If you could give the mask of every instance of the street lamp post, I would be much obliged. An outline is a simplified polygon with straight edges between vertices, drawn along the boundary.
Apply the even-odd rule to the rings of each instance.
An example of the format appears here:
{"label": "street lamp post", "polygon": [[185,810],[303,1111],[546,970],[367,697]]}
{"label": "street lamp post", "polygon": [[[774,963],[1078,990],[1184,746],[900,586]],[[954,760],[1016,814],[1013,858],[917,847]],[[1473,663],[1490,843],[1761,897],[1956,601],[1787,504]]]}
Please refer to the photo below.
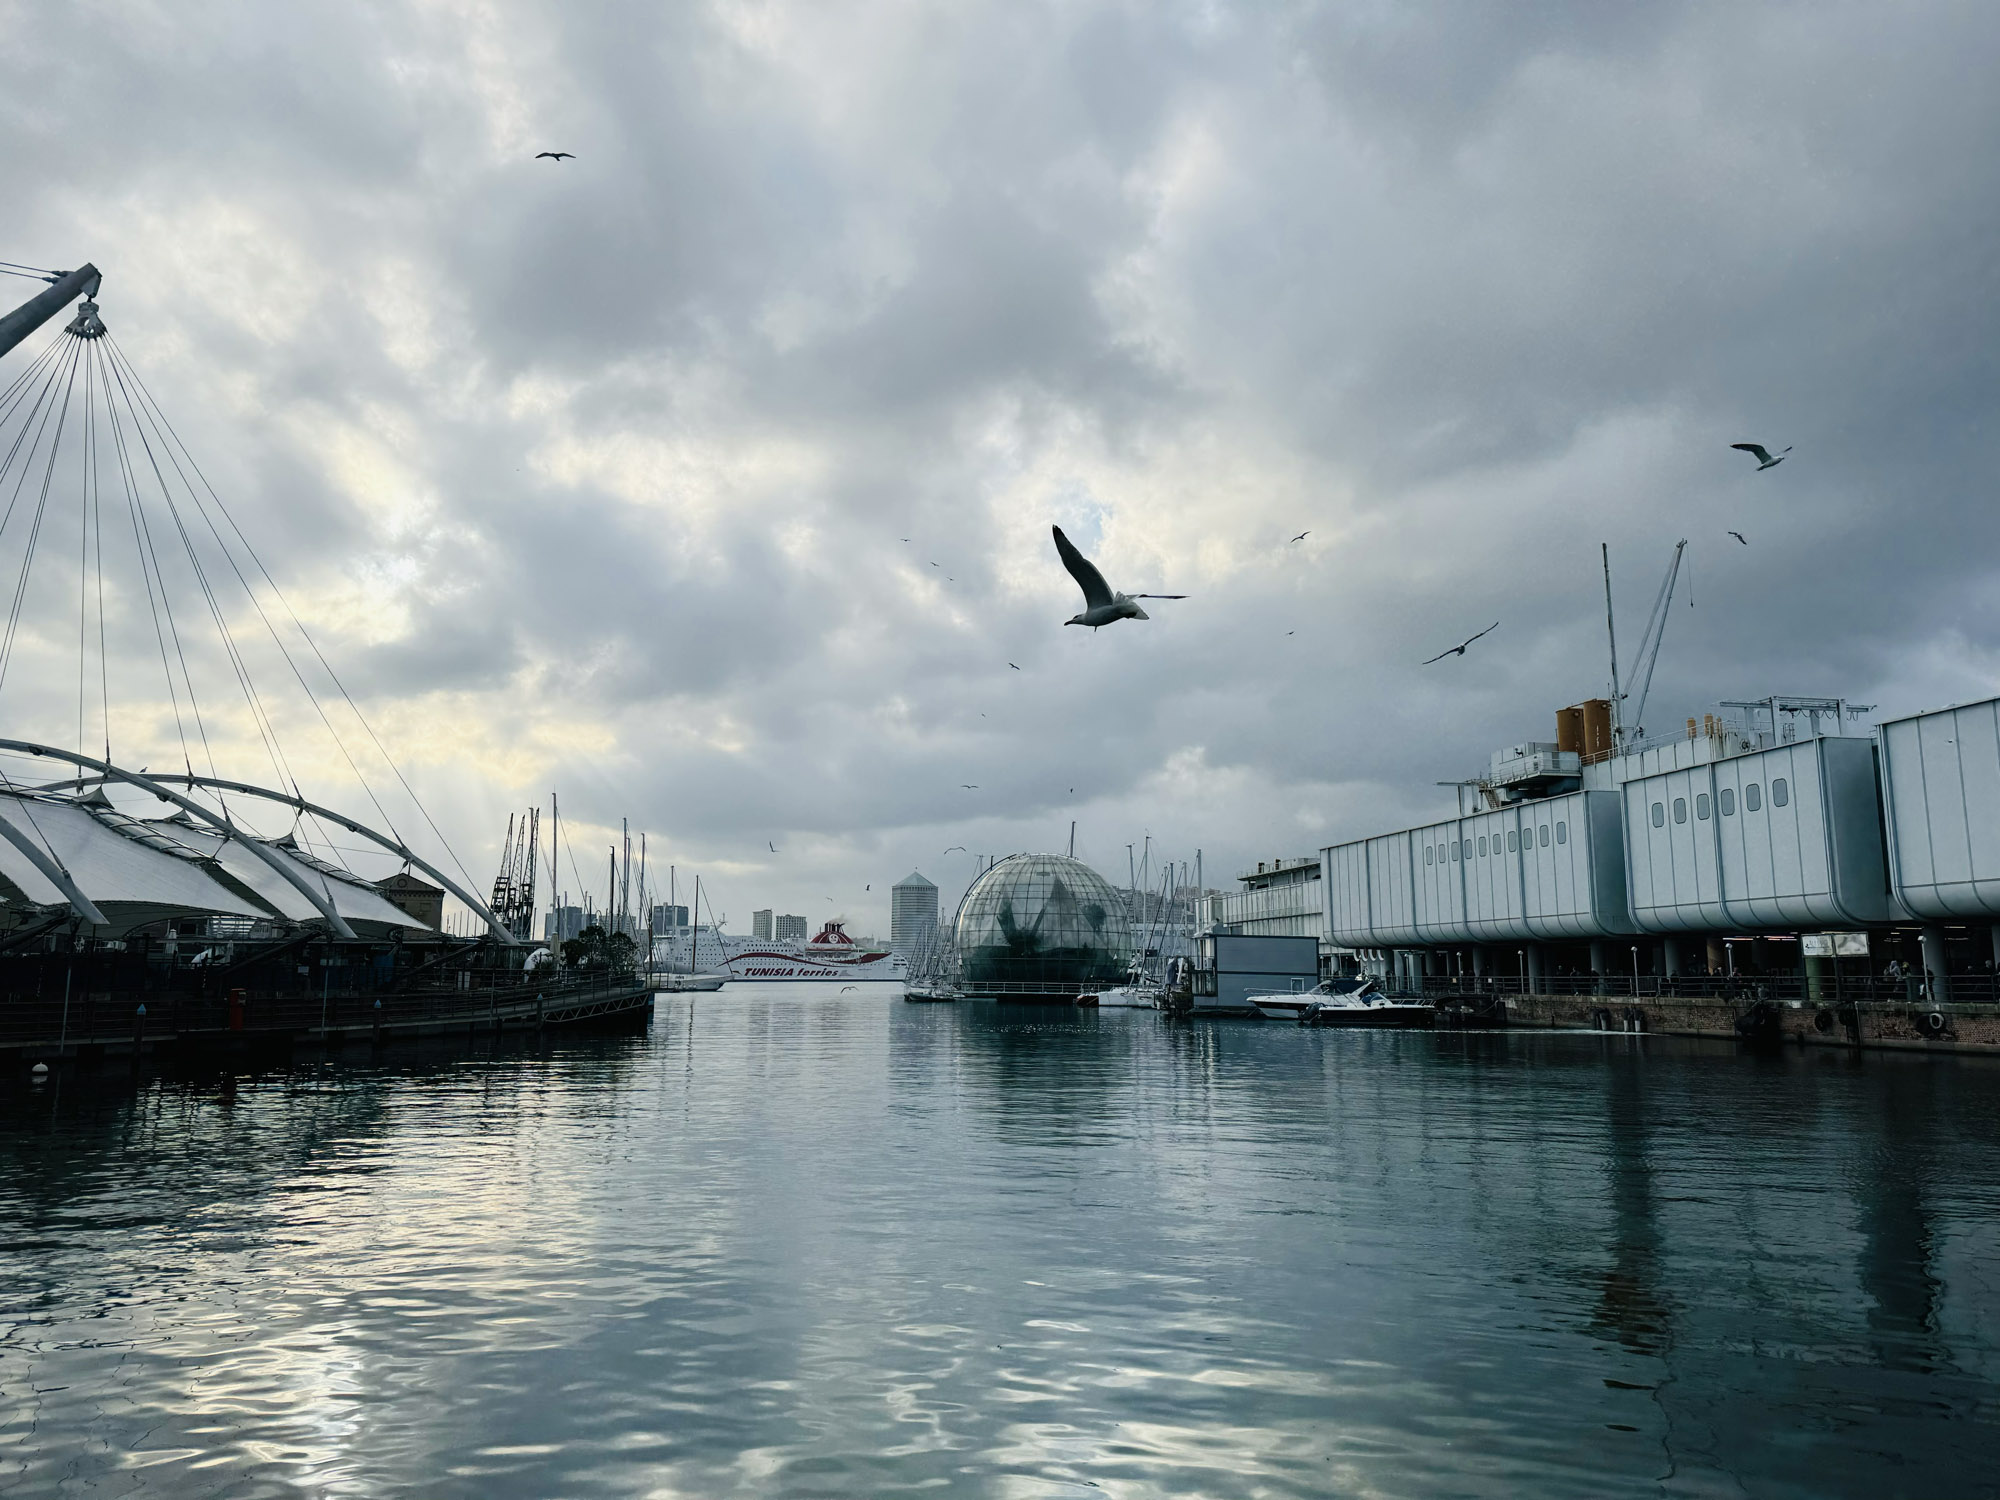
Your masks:
{"label": "street lamp post", "polygon": [[1633,972],[1633,984],[1632,993],[1635,998],[1639,995],[1638,947],[1634,944],[1631,948]]}

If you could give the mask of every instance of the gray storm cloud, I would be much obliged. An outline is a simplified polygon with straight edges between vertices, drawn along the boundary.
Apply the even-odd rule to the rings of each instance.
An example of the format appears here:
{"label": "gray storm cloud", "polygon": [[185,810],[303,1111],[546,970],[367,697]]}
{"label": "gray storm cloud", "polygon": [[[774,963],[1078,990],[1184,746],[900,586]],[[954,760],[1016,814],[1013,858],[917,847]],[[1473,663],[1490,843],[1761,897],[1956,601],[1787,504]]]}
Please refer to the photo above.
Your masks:
{"label": "gray storm cloud", "polygon": [[[732,917],[764,904],[886,926],[886,885],[915,865],[955,895],[973,851],[1058,846],[1069,834],[1104,869],[1143,834],[1216,872],[1393,823],[1606,680],[1596,544],[1609,541],[1633,637],[1675,539],[1688,536],[1694,607],[1677,607],[1653,691],[1657,729],[1723,696],[1823,690],[1901,710],[1994,690],[1994,599],[1995,123],[2000,16],[1981,6],[550,6],[22,7],[0,14],[0,188],[11,208],[0,259],[103,267],[105,313],[475,874],[489,876],[507,811],[560,787],[587,879],[620,815],[649,830],[654,857],[706,871]],[[1096,636],[1060,627],[1077,603],[1048,543],[1057,522],[1122,585],[1194,596]],[[12,732],[58,735],[76,670],[56,631],[7,681]],[[1757,475],[1728,442],[1795,444],[1784,468]],[[1467,659],[1415,664],[1497,617],[1503,626]],[[323,796],[354,803],[329,754]]]}

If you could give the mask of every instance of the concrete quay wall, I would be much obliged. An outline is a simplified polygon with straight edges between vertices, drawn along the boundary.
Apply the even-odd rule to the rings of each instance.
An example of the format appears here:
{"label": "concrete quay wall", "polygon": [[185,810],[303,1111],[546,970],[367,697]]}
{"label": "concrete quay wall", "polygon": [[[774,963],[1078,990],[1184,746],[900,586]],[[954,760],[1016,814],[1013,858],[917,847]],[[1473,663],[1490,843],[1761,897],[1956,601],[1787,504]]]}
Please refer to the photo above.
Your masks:
{"label": "concrete quay wall", "polygon": [[[1778,1033],[1785,1042],[1805,1045],[1872,1048],[2000,1056],[2000,1005],[1774,1004]],[[1531,994],[1506,999],[1510,1025],[1553,1029],[1631,1031],[1738,1041],[1737,1022],[1750,1012],[1753,1002],[1669,997],[1566,996]],[[1931,1018],[1941,1018],[1941,1031]]]}

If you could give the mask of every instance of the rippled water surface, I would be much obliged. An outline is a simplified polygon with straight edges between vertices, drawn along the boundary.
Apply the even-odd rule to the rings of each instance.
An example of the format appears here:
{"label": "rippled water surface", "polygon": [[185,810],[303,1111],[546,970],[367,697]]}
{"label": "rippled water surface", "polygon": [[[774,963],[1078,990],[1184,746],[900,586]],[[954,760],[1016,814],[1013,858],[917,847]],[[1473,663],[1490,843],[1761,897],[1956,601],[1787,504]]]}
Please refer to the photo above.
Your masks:
{"label": "rippled water surface", "polygon": [[2000,1493],[2000,1062],[1814,1052],[1757,1058],[1723,1046],[1579,1035],[1363,1035],[1244,1024],[1177,1026],[1149,1013],[1033,1011],[769,985],[663,999],[649,1036],[366,1055],[260,1074],[133,1078],[117,1070],[0,1086],[0,1492],[7,1495],[872,1496],[927,1490],[954,1495],[1973,1496]]}

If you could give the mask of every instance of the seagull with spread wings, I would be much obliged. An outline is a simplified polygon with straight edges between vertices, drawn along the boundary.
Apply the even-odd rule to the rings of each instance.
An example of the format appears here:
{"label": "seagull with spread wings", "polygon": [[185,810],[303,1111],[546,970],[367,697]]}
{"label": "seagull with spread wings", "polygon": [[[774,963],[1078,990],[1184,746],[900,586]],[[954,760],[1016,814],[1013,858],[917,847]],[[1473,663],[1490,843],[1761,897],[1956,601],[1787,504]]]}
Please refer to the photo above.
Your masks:
{"label": "seagull with spread wings", "polygon": [[1776,466],[1784,461],[1784,457],[1793,450],[1789,445],[1774,457],[1762,444],[1751,442],[1739,442],[1730,445],[1733,450],[1749,453],[1757,459],[1759,472]]}
{"label": "seagull with spread wings", "polygon": [[1311,533],[1309,531],[1303,531],[1290,539],[1288,545],[1295,544],[1305,539]]}
{"label": "seagull with spread wings", "polygon": [[1185,595],[1142,594],[1129,596],[1112,590],[1096,567],[1075,548],[1057,525],[1051,529],[1057,550],[1065,567],[1083,591],[1086,609],[1063,623],[1067,625],[1083,625],[1096,629],[1124,618],[1144,620],[1150,617],[1134,600],[1141,599],[1185,599]]}
{"label": "seagull with spread wings", "polygon": [[1422,663],[1428,665],[1452,655],[1463,656],[1469,646],[1496,628],[1500,622],[1495,623],[1456,646],[1438,654]]}
{"label": "seagull with spread wings", "polygon": [[1741,532],[1733,530],[1729,530],[1727,534],[1732,536],[1742,544],[1748,546],[1747,540]]}
{"label": "seagull with spread wings", "polygon": [[536,159],[551,159],[559,162],[566,159],[574,159],[573,153],[558,151],[545,151],[537,154]]}

